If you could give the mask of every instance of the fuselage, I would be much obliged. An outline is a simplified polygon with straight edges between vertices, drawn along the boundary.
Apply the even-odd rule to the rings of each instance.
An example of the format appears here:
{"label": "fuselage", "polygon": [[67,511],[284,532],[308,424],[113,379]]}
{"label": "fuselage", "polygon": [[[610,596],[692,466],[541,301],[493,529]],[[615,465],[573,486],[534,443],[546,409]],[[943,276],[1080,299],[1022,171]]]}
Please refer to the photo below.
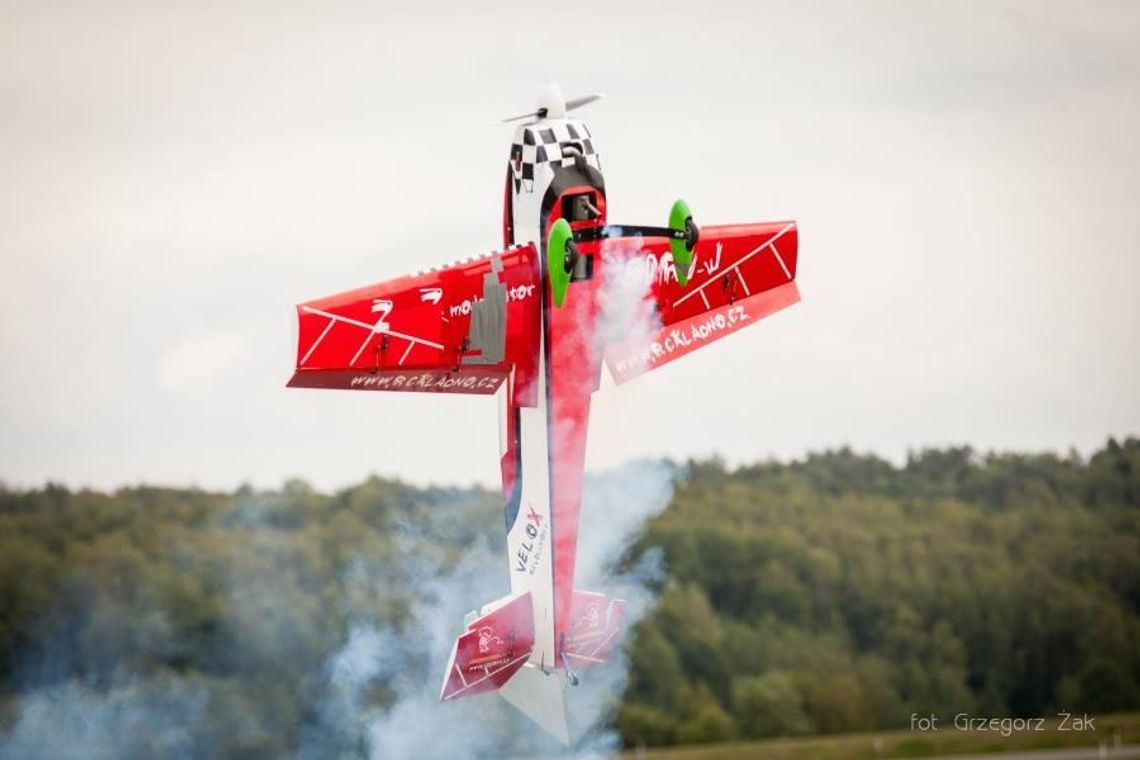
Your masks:
{"label": "fuselage", "polygon": [[534,369],[525,375],[515,371],[501,395],[501,459],[512,594],[530,591],[534,605],[535,643],[530,662],[546,670],[566,667],[561,647],[568,630],[575,569],[585,451],[591,396],[600,380],[601,354],[597,339],[598,291],[603,273],[596,240],[579,243],[581,256],[570,286],[571,295],[561,309],[553,307],[548,286],[546,239],[553,222],[564,217],[576,231],[605,226],[605,192],[598,155],[587,127],[580,119],[564,118],[543,119],[516,128],[506,178],[504,218],[504,244],[533,242],[540,253],[539,260],[542,299],[540,340]]}

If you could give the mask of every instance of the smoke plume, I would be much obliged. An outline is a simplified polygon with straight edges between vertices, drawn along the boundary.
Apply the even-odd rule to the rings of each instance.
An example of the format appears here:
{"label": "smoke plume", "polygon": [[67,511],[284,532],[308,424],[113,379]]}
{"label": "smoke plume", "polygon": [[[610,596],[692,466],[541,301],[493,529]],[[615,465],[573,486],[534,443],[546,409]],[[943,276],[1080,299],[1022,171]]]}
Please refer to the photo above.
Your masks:
{"label": "smoke plume", "polygon": [[[280,493],[243,490],[196,522],[177,509],[159,536],[124,529],[93,540],[88,561],[98,572],[76,572],[22,654],[16,669],[14,698],[0,703],[0,758],[98,758],[210,757],[228,755],[466,760],[564,755],[562,746],[492,693],[440,704],[437,697],[454,638],[462,632],[464,613],[509,592],[501,498],[485,491],[417,490],[374,478],[354,489],[328,497],[291,482]],[[626,632],[651,609],[662,570],[660,556],[649,551],[634,563],[625,553],[647,521],[667,506],[678,472],[666,463],[645,461],[586,477],[575,586],[628,600]],[[624,647],[602,666],[585,669],[568,696],[574,754],[596,756],[616,751],[619,738],[608,726],[627,681]],[[657,327],[644,269],[628,253],[604,262],[598,338],[605,343],[650,335]]]}

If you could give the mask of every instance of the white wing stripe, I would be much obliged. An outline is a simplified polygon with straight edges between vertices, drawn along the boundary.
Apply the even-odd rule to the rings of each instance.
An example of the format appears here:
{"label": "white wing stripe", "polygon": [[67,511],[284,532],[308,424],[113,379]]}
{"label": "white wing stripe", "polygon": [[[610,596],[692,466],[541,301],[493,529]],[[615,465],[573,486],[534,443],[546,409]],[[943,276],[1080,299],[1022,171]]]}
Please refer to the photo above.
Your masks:
{"label": "white wing stripe", "polygon": [[[775,248],[774,242],[792,228],[794,224],[788,224],[765,243],[750,252],[736,262],[727,267],[726,270],[739,268],[743,263],[766,248],[771,247],[776,258],[788,279],[791,280],[791,275]],[[716,278],[711,278],[693,290],[674,301],[675,306],[680,304],[697,293],[701,293],[705,287],[714,282]],[[708,302],[702,292],[702,297],[707,306]]]}
{"label": "white wing stripe", "polygon": [[317,347],[326,336],[336,322],[331,318],[328,323],[315,342],[311,346],[299,363],[298,367],[303,366]]}
{"label": "white wing stripe", "polygon": [[384,334],[389,334],[412,342],[426,345],[439,350],[444,349],[443,345],[432,341],[391,330],[383,330],[377,331],[373,325],[311,307],[303,306],[302,309],[307,312],[327,317],[333,320],[342,322],[363,328],[367,330],[371,333],[380,332]]}

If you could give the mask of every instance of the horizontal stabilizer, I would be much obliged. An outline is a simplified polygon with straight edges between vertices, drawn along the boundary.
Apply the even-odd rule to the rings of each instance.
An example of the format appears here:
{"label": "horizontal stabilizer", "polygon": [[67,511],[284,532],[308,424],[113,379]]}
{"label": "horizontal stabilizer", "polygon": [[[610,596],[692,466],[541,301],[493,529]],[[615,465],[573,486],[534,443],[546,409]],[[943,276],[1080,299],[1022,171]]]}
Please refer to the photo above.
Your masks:
{"label": "horizontal stabilizer", "polygon": [[444,701],[498,689],[510,679],[526,662],[534,646],[533,607],[530,592],[525,592],[507,602],[493,611],[470,622],[465,632],[455,641],[439,700]]}
{"label": "horizontal stabilizer", "polygon": [[570,626],[563,644],[562,653],[567,665],[574,668],[582,668],[606,662],[616,645],[621,639],[627,604],[625,600],[618,599],[608,600],[605,594],[574,589],[571,604]]}

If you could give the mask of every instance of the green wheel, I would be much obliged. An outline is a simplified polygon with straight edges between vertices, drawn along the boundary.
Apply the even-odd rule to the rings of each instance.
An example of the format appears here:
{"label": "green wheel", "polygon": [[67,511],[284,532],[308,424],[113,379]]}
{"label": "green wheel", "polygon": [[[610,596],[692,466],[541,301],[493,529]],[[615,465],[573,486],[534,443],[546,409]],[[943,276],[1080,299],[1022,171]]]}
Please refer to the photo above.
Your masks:
{"label": "green wheel", "polygon": [[548,240],[547,247],[548,272],[551,285],[551,290],[555,307],[560,308],[564,303],[574,264],[577,257],[577,253],[573,238],[573,232],[568,222],[564,219],[558,219],[552,226]]}
{"label": "green wheel", "polygon": [[672,254],[678,282],[682,286],[687,285],[694,251],[699,235],[698,229],[693,221],[688,205],[682,200],[678,199],[672,206],[669,217],[669,227],[672,231],[683,233],[683,238],[673,237],[670,241],[670,247]]}

